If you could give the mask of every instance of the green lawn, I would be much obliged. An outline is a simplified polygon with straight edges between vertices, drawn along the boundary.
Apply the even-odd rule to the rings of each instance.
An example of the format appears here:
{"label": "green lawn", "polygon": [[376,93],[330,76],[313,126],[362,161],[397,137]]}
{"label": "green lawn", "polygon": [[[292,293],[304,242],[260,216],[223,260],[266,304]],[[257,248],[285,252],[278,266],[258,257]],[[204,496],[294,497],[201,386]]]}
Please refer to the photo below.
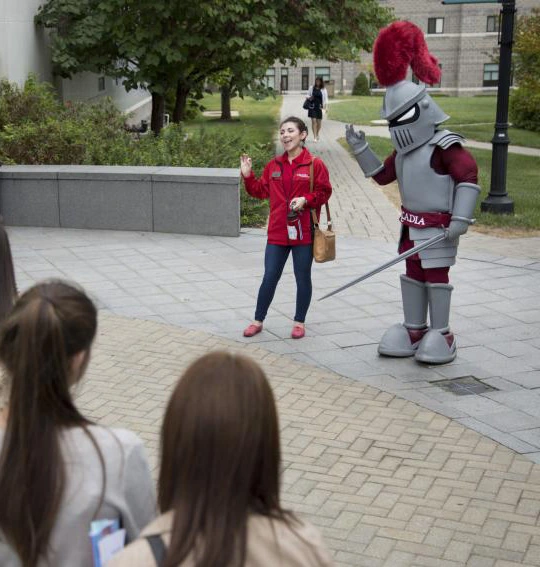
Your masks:
{"label": "green lawn", "polygon": [[[442,97],[433,97],[437,103],[450,117],[444,126],[461,134],[467,138],[490,143],[494,132],[494,122],[496,114],[496,97],[490,96],[466,97]],[[341,102],[329,105],[329,118],[347,123],[363,124],[368,125],[373,120],[380,119],[380,109],[382,105],[382,96],[366,96],[360,97],[346,96],[338,98]],[[540,133],[511,127],[509,133],[511,143],[516,145],[540,148]]]}
{"label": "green lawn", "polygon": [[[241,152],[248,152],[253,159],[254,172],[259,176],[264,166],[275,154],[275,146],[274,142],[278,128],[281,104],[281,97],[274,98],[270,97],[260,101],[247,97],[243,99],[236,97],[231,100],[231,109],[239,111],[239,116],[229,121],[221,121],[219,118],[200,116],[185,123],[185,129],[188,134],[203,127],[207,132],[225,132],[231,136],[238,136],[238,162],[230,166],[239,166]],[[251,198],[242,187],[241,194],[241,226],[264,226],[268,215],[268,202]],[[206,95],[201,102],[207,110],[220,110],[220,94]]]}
{"label": "green lawn", "polygon": [[[514,201],[515,215],[497,215],[480,212],[480,201],[486,198],[490,188],[491,170],[491,152],[485,150],[469,149],[477,161],[479,169],[479,181],[482,191],[475,215],[477,220],[476,224],[480,227],[494,227],[522,231],[531,231],[540,230],[540,193],[538,189],[540,185],[540,157],[535,157],[512,154],[508,154],[508,165],[507,188],[509,195]],[[369,137],[369,144],[382,160],[394,150],[389,139],[378,137]],[[344,137],[340,142],[347,147]]]}
{"label": "green lawn", "polygon": [[[232,133],[240,133],[246,144],[254,143],[266,143],[271,142],[275,139],[278,128],[278,123],[282,101],[281,95],[275,98],[269,97],[262,100],[256,100],[249,97],[243,99],[236,97],[231,100],[231,109],[239,112],[240,116],[229,121],[222,121],[214,117],[199,116],[193,120],[186,122],[186,128],[188,132],[203,125],[207,129],[222,129]],[[207,94],[201,102],[207,111],[220,111],[220,97],[219,92],[211,95]]]}

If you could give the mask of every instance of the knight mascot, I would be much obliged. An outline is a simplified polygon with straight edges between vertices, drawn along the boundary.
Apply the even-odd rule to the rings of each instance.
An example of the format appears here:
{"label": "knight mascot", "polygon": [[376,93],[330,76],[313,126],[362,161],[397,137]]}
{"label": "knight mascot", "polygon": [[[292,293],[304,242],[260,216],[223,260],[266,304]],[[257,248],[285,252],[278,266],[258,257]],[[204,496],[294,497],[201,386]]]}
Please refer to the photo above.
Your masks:
{"label": "knight mascot", "polygon": [[[409,66],[421,83],[432,85],[440,81],[440,70],[436,58],[429,53],[422,31],[410,22],[398,21],[381,30],[374,45],[374,69],[380,85],[386,87],[381,116],[387,120],[394,150],[383,164],[370,148],[363,131],[355,131],[352,125],[346,126],[346,138],[364,174],[383,185],[397,180],[401,199],[401,233],[398,252],[404,252],[440,234],[438,242],[407,258],[405,274],[400,276],[404,321],[389,328],[382,337],[378,349],[381,355],[396,357],[413,357],[421,363],[440,364],[451,362],[456,356],[456,340],[448,325],[452,290],[449,280],[449,268],[455,263],[459,237],[467,232],[480,191],[477,181],[477,166],[473,156],[463,148],[464,138],[439,126],[449,118],[427,93],[424,85],[405,80]],[[429,310],[429,328],[426,322]]]}

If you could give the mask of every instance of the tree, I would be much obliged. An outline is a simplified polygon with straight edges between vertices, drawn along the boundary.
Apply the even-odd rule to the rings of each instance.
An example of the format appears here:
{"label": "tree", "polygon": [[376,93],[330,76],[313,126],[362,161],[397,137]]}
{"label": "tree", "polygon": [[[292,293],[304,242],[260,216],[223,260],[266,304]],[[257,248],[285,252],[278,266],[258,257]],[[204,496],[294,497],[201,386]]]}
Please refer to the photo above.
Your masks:
{"label": "tree", "polygon": [[270,35],[266,29],[264,35],[257,35],[250,42],[256,42],[258,49],[246,60],[236,58],[234,51],[224,51],[223,56],[232,60],[227,67],[229,71],[229,83],[222,86],[222,118],[230,118],[230,96],[239,95],[249,92],[255,87],[261,88],[261,80],[266,70],[276,60],[293,65],[300,58],[320,58],[335,61],[342,59],[357,60],[362,50],[370,50],[374,40],[380,28],[391,20],[392,16],[390,11],[379,6],[377,0],[329,0],[325,3],[312,0],[300,2],[288,0],[275,0],[268,3],[268,8],[274,10],[277,24]]}
{"label": "tree", "polygon": [[510,102],[511,119],[515,125],[529,130],[540,131],[540,9],[535,8],[529,16],[524,16],[519,19],[514,47],[514,69],[515,77],[518,87],[512,94]]}
{"label": "tree", "polygon": [[[122,78],[124,86],[128,89],[144,86],[152,95],[152,131],[157,132],[161,129],[165,92],[172,88],[176,89],[176,99],[173,115],[173,121],[182,121],[189,94],[200,92],[207,77],[224,69],[232,58],[232,54],[244,61],[255,58],[262,48],[254,39],[276,26],[275,11],[265,8],[271,0],[237,0],[231,3],[224,0],[203,0],[196,3],[186,3],[180,0],[132,0],[128,3],[124,0],[49,0],[41,8],[36,19],[38,23],[52,30],[52,58],[55,72],[64,77],[71,77],[78,72],[89,71],[100,72]],[[231,54],[228,58],[223,57],[224,52]]]}
{"label": "tree", "polygon": [[63,77],[70,77],[81,71],[95,71],[122,78],[127,89],[144,86],[153,95],[152,130],[157,133],[161,129],[165,93],[172,88],[176,89],[176,100],[173,115],[173,121],[183,120],[189,93],[200,93],[207,78],[219,73],[226,73],[230,79],[223,85],[224,102],[234,92],[242,93],[255,82],[274,59],[295,59],[301,48],[308,48],[314,55],[331,58],[341,50],[369,49],[379,28],[389,20],[389,11],[379,6],[377,0],[327,0],[326,4],[311,0],[200,0],[196,3],[177,0],[48,0],[40,9],[35,21],[51,30],[54,70]]}

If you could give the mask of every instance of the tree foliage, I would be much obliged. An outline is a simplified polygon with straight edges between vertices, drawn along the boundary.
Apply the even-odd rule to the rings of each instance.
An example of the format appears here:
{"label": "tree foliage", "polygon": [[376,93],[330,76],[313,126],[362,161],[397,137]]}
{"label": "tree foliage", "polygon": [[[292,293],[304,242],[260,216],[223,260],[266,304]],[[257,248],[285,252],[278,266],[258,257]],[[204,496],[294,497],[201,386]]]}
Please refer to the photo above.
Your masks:
{"label": "tree foliage", "polygon": [[512,121],[516,126],[535,131],[540,131],[540,8],[535,8],[530,15],[521,17],[518,22],[514,52],[514,72],[518,88],[512,94],[510,102],[510,112]]}
{"label": "tree foliage", "polygon": [[317,57],[333,59],[370,48],[379,28],[390,20],[390,11],[379,6],[377,0],[302,0],[200,0],[188,3],[183,0],[46,0],[36,18],[37,23],[51,30],[53,66],[59,76],[70,77],[81,71],[95,71],[122,78],[127,89],[144,87],[151,91],[156,112],[151,127],[159,132],[165,92],[176,89],[176,101],[173,116],[175,121],[182,120],[189,95],[200,93],[207,78],[219,75],[230,94],[243,93],[256,83],[275,59],[294,61],[304,48]]}

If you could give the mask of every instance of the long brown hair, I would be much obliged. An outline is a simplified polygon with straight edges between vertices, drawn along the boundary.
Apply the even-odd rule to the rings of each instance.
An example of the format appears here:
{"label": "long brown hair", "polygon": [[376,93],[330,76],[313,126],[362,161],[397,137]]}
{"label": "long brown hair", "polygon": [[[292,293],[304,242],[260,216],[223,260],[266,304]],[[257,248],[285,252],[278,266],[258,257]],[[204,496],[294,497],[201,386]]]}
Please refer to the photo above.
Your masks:
{"label": "long brown hair", "polygon": [[0,333],[0,360],[4,365],[11,383],[6,431],[0,458],[0,529],[19,556],[24,567],[33,567],[47,554],[50,537],[62,498],[66,477],[59,441],[60,428],[79,426],[85,427],[90,423],[75,407],[69,388],[80,379],[84,368],[74,377],[73,356],[83,352],[87,362],[97,326],[96,308],[84,292],[61,281],[53,281],[36,285],[22,295],[3,324]]}
{"label": "long brown hair", "polygon": [[17,292],[13,262],[9,240],[7,233],[0,217],[0,322],[6,317],[13,307],[16,298]]}
{"label": "long brown hair", "polygon": [[159,479],[159,505],[162,512],[174,510],[174,517],[171,540],[165,563],[166,567],[178,566],[193,552],[196,567],[224,567],[245,565],[248,515],[252,513],[286,521],[293,520],[294,516],[281,508],[279,495],[280,447],[277,411],[272,391],[264,373],[257,363],[246,357],[225,352],[212,352],[194,362],[186,371],[171,396],[164,419],[161,440],[161,465]]}

